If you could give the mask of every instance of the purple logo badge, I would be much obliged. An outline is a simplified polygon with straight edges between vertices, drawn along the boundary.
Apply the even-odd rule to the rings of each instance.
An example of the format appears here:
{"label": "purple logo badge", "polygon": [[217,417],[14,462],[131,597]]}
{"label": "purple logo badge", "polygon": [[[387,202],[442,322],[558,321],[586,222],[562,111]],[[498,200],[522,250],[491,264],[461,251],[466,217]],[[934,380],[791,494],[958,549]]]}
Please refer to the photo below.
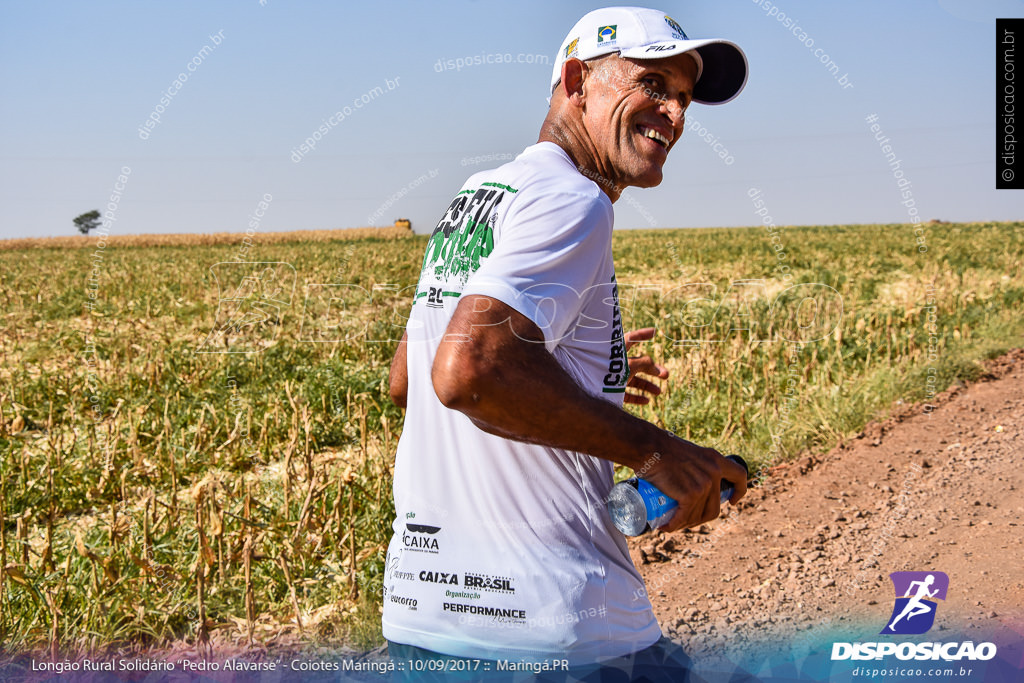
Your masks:
{"label": "purple logo badge", "polygon": [[896,572],[889,574],[895,588],[895,602],[892,614],[886,626],[880,633],[885,635],[898,634],[904,635],[923,634],[933,626],[938,600],[945,600],[949,584],[949,578],[944,572],[934,571],[925,572],[917,571]]}

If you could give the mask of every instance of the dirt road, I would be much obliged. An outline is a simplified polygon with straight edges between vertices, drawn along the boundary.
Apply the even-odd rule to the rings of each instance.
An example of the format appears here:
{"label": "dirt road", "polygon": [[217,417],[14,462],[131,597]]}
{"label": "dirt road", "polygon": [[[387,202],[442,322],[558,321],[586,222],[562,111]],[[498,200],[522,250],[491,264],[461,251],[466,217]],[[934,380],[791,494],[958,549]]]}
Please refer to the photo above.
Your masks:
{"label": "dirt road", "polygon": [[697,530],[632,539],[630,552],[640,568],[663,630],[698,656],[774,641],[786,642],[817,630],[863,626],[877,634],[891,614],[894,594],[888,574],[895,571],[943,571],[950,577],[949,594],[938,610],[932,636],[964,639],[994,630],[1024,635],[1024,352],[1018,349],[990,363],[985,380],[941,393],[931,405],[898,406],[890,418],[870,424],[861,434],[820,457],[809,457],[771,469],[761,486],[752,490],[735,510]]}

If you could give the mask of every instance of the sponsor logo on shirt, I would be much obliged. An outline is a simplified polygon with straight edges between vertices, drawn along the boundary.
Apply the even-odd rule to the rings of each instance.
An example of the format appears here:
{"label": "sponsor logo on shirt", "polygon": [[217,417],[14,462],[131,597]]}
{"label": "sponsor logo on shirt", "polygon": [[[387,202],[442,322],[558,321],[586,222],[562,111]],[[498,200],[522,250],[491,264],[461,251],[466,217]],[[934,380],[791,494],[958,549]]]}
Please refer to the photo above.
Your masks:
{"label": "sponsor logo on shirt", "polygon": [[424,552],[434,554],[439,553],[439,544],[437,539],[430,537],[440,531],[440,527],[418,524],[414,524],[406,523],[407,531],[402,533],[402,542],[404,547],[409,550],[415,552]]}
{"label": "sponsor logo on shirt", "polygon": [[473,588],[486,591],[514,594],[515,590],[512,584],[512,580],[507,577],[498,577],[467,572],[464,575],[463,586],[466,588]]}
{"label": "sponsor logo on shirt", "polygon": [[461,603],[455,603],[445,602],[443,605],[443,611],[483,616],[489,616],[504,620],[526,620],[526,610],[510,608],[499,608],[482,605],[473,605]]}
{"label": "sponsor logo on shirt", "polygon": [[612,330],[610,342],[608,372],[604,377],[602,389],[604,393],[624,393],[629,373],[623,330],[622,320],[619,306],[618,289],[614,274],[611,281],[612,287],[611,293],[613,305]]}
{"label": "sponsor logo on shirt", "polygon": [[441,583],[454,585],[458,585],[458,573],[452,573],[425,571],[421,571],[419,574],[419,580],[424,582]]}
{"label": "sponsor logo on shirt", "polygon": [[385,587],[383,592],[384,598],[392,603],[408,607],[409,609],[414,611],[417,609],[418,601],[417,599],[399,595],[394,592],[394,586],[389,587],[391,588]]}
{"label": "sponsor logo on shirt", "polygon": [[390,581],[395,569],[400,561],[401,549],[399,549],[396,554],[387,558],[386,567],[385,582]]}

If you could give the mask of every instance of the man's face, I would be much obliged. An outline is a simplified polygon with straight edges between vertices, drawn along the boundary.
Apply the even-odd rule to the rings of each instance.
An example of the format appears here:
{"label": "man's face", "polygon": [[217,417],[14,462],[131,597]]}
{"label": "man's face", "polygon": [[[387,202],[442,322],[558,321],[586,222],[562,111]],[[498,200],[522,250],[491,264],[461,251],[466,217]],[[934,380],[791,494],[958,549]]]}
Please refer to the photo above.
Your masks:
{"label": "man's face", "polygon": [[697,72],[697,63],[688,53],[655,60],[624,59],[614,54],[591,65],[583,122],[594,145],[599,172],[621,188],[629,186],[654,187],[662,181],[662,168],[668,154],[683,132],[685,109],[690,103]]}

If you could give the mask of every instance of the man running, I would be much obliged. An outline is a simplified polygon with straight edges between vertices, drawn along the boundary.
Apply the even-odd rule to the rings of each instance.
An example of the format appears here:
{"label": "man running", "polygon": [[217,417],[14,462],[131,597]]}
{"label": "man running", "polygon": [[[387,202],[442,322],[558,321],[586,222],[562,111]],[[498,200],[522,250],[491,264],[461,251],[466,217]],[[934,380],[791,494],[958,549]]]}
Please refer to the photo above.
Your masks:
{"label": "man running", "polygon": [[615,529],[605,508],[616,462],[633,468],[680,504],[668,531],[698,525],[718,517],[720,481],[734,482],[733,504],[746,493],[745,471],[716,452],[681,439],[621,409],[627,387],[656,394],[658,388],[638,375],[668,376],[648,358],[629,360],[626,348],[654,333],[624,334],[612,255],[613,204],[627,186],[652,187],[662,182],[662,166],[683,132],[685,109],[693,102],[716,105],[734,99],[746,82],[746,58],[735,44],[715,39],[690,40],[672,18],[657,10],[614,7],[589,12],[572,28],[560,47],[552,75],[550,108],[536,143],[507,165],[471,176],[451,202],[429,240],[407,328],[391,365],[391,396],[408,410],[396,457],[394,493],[397,516],[388,553],[382,622],[392,659],[417,661],[422,670],[465,671],[472,681],[511,665],[570,669],[578,677],[596,663],[628,674],[682,680],[688,662],[678,647],[663,637],[622,534]]}

